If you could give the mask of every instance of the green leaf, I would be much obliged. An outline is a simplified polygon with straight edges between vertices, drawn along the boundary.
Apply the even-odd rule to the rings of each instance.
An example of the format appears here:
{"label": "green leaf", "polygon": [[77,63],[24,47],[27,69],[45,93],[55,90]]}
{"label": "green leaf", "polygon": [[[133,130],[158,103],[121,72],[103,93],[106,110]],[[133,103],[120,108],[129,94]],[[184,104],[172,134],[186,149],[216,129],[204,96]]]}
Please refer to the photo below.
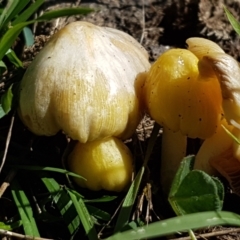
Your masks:
{"label": "green leaf", "polygon": [[50,20],[54,18],[57,18],[65,16],[80,15],[85,15],[90,13],[94,11],[93,9],[87,8],[65,8],[63,9],[55,10],[44,13],[43,15],[36,19],[37,21],[42,20]]}
{"label": "green leaf", "polygon": [[240,24],[236,19],[226,7],[224,5],[224,10],[227,16],[227,17],[233,28],[237,33],[239,36],[240,34]]}
{"label": "green leaf", "polygon": [[18,221],[8,224],[3,223],[5,222],[0,222],[0,229],[10,231],[20,227],[21,225],[22,227],[22,221]]}
{"label": "green leaf", "polygon": [[8,113],[11,109],[13,96],[12,91],[12,85],[11,85],[6,92],[2,95],[1,99],[0,112],[0,118],[1,118],[7,114],[8,114]]}
{"label": "green leaf", "polygon": [[184,159],[180,166],[175,178],[174,178],[172,187],[168,199],[173,209],[177,215],[183,215],[191,213],[216,210],[221,211],[223,204],[224,190],[223,186],[219,180],[210,176],[206,173],[202,171],[196,170],[192,170],[193,156]]}
{"label": "green leaf", "polygon": [[97,233],[94,226],[94,223],[85,205],[85,204],[81,198],[78,199],[71,191],[68,191],[68,192],[73,203],[80,219],[82,223],[89,240],[94,240],[98,239]]}
{"label": "green leaf", "polygon": [[6,53],[6,55],[11,63],[17,67],[18,68],[23,68],[23,64],[22,62],[17,56],[13,50],[9,49]]}
{"label": "green leaf", "polygon": [[177,172],[172,183],[172,185],[169,194],[170,197],[175,195],[177,192],[183,180],[190,172],[193,168],[195,157],[192,155],[185,157],[181,162]]}
{"label": "green leaf", "polygon": [[25,46],[28,47],[32,46],[34,43],[34,37],[32,31],[29,27],[24,27],[23,30],[23,35],[25,42]]}
{"label": "green leaf", "polygon": [[29,235],[35,237],[39,237],[40,235],[34,218],[33,213],[30,202],[29,201],[26,195],[19,185],[16,180],[14,180],[11,185],[11,190],[14,201],[18,209],[19,214],[22,221],[24,231],[25,235]]}
{"label": "green leaf", "polygon": [[220,225],[240,226],[240,215],[230,212],[219,212],[212,211],[208,212],[195,213],[181,216],[179,216],[165,220],[164,220],[149,224],[147,226],[139,227],[136,230],[132,229],[124,232],[120,232],[115,234],[110,237],[104,240],[120,240],[124,239],[131,240],[151,238],[165,236],[177,233],[178,232],[188,231],[188,229],[196,229]]}
{"label": "green leaf", "polygon": [[3,61],[0,61],[0,74],[2,75],[7,69],[7,67]]}

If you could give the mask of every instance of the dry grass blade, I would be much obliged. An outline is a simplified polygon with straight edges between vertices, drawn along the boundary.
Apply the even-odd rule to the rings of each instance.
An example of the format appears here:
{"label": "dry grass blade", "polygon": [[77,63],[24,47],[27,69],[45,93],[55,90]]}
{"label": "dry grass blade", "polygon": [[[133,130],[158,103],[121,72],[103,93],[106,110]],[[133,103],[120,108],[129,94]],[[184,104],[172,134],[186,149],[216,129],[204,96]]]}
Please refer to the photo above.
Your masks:
{"label": "dry grass blade", "polygon": [[5,230],[0,229],[0,235],[7,237],[11,237],[11,238],[13,237],[17,239],[34,240],[32,239],[37,240],[52,240],[54,239],[49,239],[38,237],[34,237],[21,234]]}
{"label": "dry grass blade", "polygon": [[12,117],[11,120],[9,129],[7,137],[6,142],[4,153],[2,160],[2,162],[0,168],[0,174],[1,172],[5,162],[8,150],[11,137],[12,133],[12,130],[15,118],[15,112],[14,112]]}
{"label": "dry grass blade", "polygon": [[[240,228],[230,228],[232,229],[227,229],[226,231],[226,229],[218,231],[207,233],[195,235],[196,238],[199,239],[205,238],[214,237],[222,235],[234,233],[238,233],[240,232]],[[171,239],[169,240],[191,240],[191,237],[189,236],[187,237],[183,237]]]}

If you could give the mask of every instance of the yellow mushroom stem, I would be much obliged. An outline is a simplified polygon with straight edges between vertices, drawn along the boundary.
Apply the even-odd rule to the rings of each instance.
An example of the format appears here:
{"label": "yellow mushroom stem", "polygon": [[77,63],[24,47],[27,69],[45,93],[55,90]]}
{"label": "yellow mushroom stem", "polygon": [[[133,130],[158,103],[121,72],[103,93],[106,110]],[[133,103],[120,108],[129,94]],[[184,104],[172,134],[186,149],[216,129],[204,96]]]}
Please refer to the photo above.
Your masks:
{"label": "yellow mushroom stem", "polygon": [[162,140],[161,151],[161,170],[160,174],[161,178],[161,182],[162,188],[164,193],[168,193],[170,189],[172,181],[176,173],[179,166],[180,162],[186,155],[187,137],[183,135],[180,131],[176,132],[174,132],[170,130],[166,127],[164,127],[163,130]]}
{"label": "yellow mushroom stem", "polygon": [[126,189],[130,184],[132,175],[133,167],[133,163],[132,156],[130,151],[124,143],[120,140],[114,137],[110,137],[100,140],[96,140],[91,142],[83,143],[78,142],[70,154],[68,158],[68,166],[71,171],[80,175],[86,179],[78,178],[74,178],[74,180],[79,186],[87,188],[96,191],[103,189],[110,191],[114,191],[118,192]]}

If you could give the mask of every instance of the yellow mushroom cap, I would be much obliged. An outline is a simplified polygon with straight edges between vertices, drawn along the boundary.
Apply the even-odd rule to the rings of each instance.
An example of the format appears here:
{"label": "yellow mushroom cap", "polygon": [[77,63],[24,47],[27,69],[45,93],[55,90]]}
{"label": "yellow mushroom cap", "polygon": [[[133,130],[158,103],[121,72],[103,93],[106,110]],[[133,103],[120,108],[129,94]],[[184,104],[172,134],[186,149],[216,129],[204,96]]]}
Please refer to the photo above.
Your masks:
{"label": "yellow mushroom cap", "polygon": [[85,187],[95,191],[98,190],[103,189],[111,191],[121,191],[127,188],[131,182],[131,178],[133,169],[133,165],[132,156],[130,151],[124,143],[120,140],[114,137],[110,137],[102,140],[98,140],[86,143],[77,143],[73,150],[70,154],[68,158],[68,165],[70,170],[86,178],[86,181],[80,178],[74,178],[75,182],[82,187]]}
{"label": "yellow mushroom cap", "polygon": [[63,28],[53,36],[37,56],[26,71],[20,86],[19,115],[26,126],[34,133],[40,135],[53,135],[62,130],[73,139],[84,142],[111,136],[115,136],[123,138],[127,138],[132,135],[141,118],[141,108],[135,92],[134,82],[138,73],[146,71],[150,68],[147,51],[133,38],[129,35],[118,30],[104,27],[99,27],[87,22],[74,22]]}
{"label": "yellow mushroom cap", "polygon": [[195,139],[196,137],[204,139],[209,137],[214,134],[220,122],[222,111],[222,99],[220,86],[217,79],[213,74],[199,73],[199,60],[194,54],[187,50],[183,49],[171,49],[160,56],[150,69],[145,81],[144,92],[145,103],[149,113],[157,122],[175,132],[180,130],[182,134]]}

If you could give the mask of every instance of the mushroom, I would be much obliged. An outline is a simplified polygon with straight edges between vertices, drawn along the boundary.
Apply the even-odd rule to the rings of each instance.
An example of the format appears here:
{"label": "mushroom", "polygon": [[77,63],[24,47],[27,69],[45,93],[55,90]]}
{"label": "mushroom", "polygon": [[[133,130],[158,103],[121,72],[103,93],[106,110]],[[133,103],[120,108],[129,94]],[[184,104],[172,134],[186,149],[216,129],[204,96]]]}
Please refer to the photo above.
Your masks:
{"label": "mushroom", "polygon": [[[224,117],[228,121],[222,124],[231,132],[233,131],[233,127],[236,126],[234,132],[238,131],[240,120],[240,70],[238,62],[233,58],[229,55],[225,53],[218,45],[206,39],[195,38],[191,38],[186,41],[188,44],[188,49],[198,56],[202,65],[207,66],[208,72],[210,72],[216,76],[219,82],[221,87],[222,101],[222,105],[224,113]],[[217,156],[220,156],[226,152],[230,145],[232,145],[232,140],[228,134],[226,133],[224,129],[220,128],[217,134],[208,139],[205,140],[196,156],[194,168],[202,170],[210,174],[213,174],[213,169],[209,163],[214,157],[214,167],[217,168]],[[235,155],[236,149],[237,148],[233,149],[233,155]]]}
{"label": "mushroom", "polygon": [[70,170],[82,176],[87,180],[80,178],[74,178],[74,180],[79,186],[88,188],[95,191],[103,189],[110,191],[116,191],[118,192],[126,189],[129,185],[131,181],[133,166],[132,156],[130,151],[124,143],[120,140],[114,137],[110,137],[104,139],[92,141],[93,142],[82,143],[78,142],[68,157],[68,165]]}
{"label": "mushroom", "polygon": [[221,123],[222,109],[222,99],[220,85],[218,79],[212,71],[208,73],[205,69],[203,65],[199,64],[199,59],[191,51],[184,49],[171,49],[161,55],[152,66],[147,74],[143,88],[143,97],[148,112],[153,119],[158,123],[163,126],[162,153],[161,160],[162,161],[161,174],[163,188],[166,193],[169,189],[173,178],[182,158],[186,152],[186,141],[187,137],[192,138],[198,138],[205,139],[210,137],[215,134]]}
{"label": "mushroom", "polygon": [[[116,137],[120,139],[127,139],[133,134],[142,116],[142,111],[134,85],[135,79],[138,73],[147,71],[150,67],[146,50],[133,38],[124,32],[110,28],[96,26],[90,23],[80,21],[69,24],[53,35],[49,41],[36,57],[27,70],[21,82],[18,114],[24,123],[34,134],[51,136],[61,130],[72,139],[79,141],[76,148],[84,150],[91,146],[96,148],[100,140],[104,146],[108,146],[110,152],[117,152],[116,147],[121,154],[123,147],[118,144],[107,144],[105,139]],[[119,186],[111,187],[118,190],[128,183],[129,177],[123,176]],[[70,160],[71,164],[71,170],[76,171],[72,166],[79,166],[75,162],[75,154],[74,160]],[[127,169],[124,174],[129,173],[131,161],[127,165],[124,160]],[[116,143],[119,140],[110,140]],[[120,160],[112,160],[116,163]],[[74,149],[74,153],[79,151]],[[109,161],[107,156],[105,161]],[[110,166],[109,162],[105,166]]]}
{"label": "mushroom", "polygon": [[87,22],[80,21],[71,23],[52,36],[52,37],[46,45],[35,58],[27,70],[23,78],[20,86],[19,115],[25,125],[34,133],[38,135],[55,135],[58,131],[62,130],[73,139],[82,142],[82,143],[111,136],[119,137],[124,139],[130,137],[135,130],[141,118],[141,108],[135,91],[134,84],[135,79],[138,73],[147,71],[150,66],[147,52],[137,41],[127,34],[121,31],[115,29],[104,27],[99,27]]}

